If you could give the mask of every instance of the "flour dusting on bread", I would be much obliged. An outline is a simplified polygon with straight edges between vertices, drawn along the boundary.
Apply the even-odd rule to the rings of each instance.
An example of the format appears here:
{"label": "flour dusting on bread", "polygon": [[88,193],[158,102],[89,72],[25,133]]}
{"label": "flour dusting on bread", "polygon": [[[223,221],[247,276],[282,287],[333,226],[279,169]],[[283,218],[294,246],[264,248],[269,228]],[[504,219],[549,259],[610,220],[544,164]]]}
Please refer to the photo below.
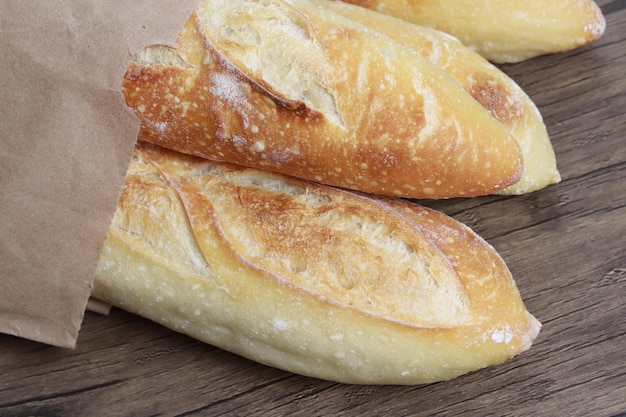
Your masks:
{"label": "flour dusting on bread", "polygon": [[333,91],[330,87],[325,55],[316,34],[314,25],[303,15],[298,14],[296,9],[286,11],[281,9],[290,8],[286,2],[230,0],[227,8],[223,6],[221,1],[208,1],[199,4],[198,9],[205,32],[210,40],[226,59],[234,63],[244,73],[282,102],[295,108],[304,105],[311,110],[321,113],[330,121],[342,126],[343,121],[337,109]]}

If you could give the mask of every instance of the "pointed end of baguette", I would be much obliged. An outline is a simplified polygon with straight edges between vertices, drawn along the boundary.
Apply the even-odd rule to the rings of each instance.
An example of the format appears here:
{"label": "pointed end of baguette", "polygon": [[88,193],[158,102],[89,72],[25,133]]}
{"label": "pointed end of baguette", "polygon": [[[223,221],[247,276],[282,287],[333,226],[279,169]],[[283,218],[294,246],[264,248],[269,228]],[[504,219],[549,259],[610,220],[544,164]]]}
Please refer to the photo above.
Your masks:
{"label": "pointed end of baguette", "polygon": [[598,5],[594,1],[589,1],[587,5],[587,22],[584,26],[584,44],[592,42],[601,38],[604,33],[606,29],[606,21],[602,11]]}
{"label": "pointed end of baguette", "polygon": [[522,338],[521,345],[521,352],[528,350],[532,345],[536,339],[542,327],[542,325],[539,320],[529,313],[528,314],[528,330]]}

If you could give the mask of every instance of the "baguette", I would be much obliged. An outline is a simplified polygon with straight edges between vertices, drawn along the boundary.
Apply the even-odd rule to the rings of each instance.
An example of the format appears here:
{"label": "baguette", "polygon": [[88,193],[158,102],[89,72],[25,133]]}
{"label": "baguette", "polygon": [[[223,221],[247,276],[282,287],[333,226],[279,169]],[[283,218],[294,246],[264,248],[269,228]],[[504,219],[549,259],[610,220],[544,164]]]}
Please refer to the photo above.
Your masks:
{"label": "baguette", "polygon": [[555,154],[542,117],[535,104],[516,82],[484,58],[459,42],[457,39],[437,30],[413,24],[406,21],[361,7],[339,1],[327,0],[313,0],[318,4],[344,16],[348,17],[405,45],[442,69],[510,131],[520,145],[524,163],[524,171],[520,181],[500,191],[499,194],[515,195],[533,192],[560,181],[560,175],[557,168]]}
{"label": "baguette", "polygon": [[416,0],[408,2],[404,0],[343,0],[349,3],[394,16],[416,24],[431,27],[449,33],[490,61],[497,63],[515,63],[541,55],[566,51],[585,45],[600,38],[604,32],[606,23],[601,10],[593,0],[546,0],[536,3],[519,0],[480,0],[476,1],[456,0]]}
{"label": "baguette", "polygon": [[420,198],[467,197],[494,193],[519,181],[523,171],[523,157],[517,142],[511,133],[443,71],[405,46],[344,17],[306,1],[201,0],[179,36],[177,49],[157,45],[144,49],[128,67],[122,87],[127,105],[136,113],[143,127],[141,140],[185,153],[289,175],[326,184],[381,195]]}
{"label": "baguette", "polygon": [[444,380],[504,361],[530,347],[540,329],[540,323],[527,311],[507,267],[494,249],[467,227],[441,213],[405,201],[356,193],[265,172],[176,153],[150,144],[138,142],[95,274],[93,297],[155,321],[174,330],[267,365],[303,375],[344,383],[363,384],[421,384]]}

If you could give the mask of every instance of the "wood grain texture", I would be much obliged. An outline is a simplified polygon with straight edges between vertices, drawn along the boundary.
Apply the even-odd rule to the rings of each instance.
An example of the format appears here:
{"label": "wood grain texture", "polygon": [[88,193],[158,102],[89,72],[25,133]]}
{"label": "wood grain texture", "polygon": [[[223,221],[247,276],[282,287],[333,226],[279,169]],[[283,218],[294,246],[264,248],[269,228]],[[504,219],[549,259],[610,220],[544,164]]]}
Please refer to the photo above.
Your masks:
{"label": "wood grain texture", "polygon": [[87,313],[75,352],[47,346],[0,334],[0,416],[84,416],[217,415],[240,416],[289,415],[313,416],[330,415],[458,416],[614,416],[626,414],[626,201],[626,22],[626,1],[599,1],[607,20],[607,34],[598,42],[578,50],[501,67],[523,87],[540,108],[552,138],[563,181],[540,192],[520,197],[497,196],[425,203],[471,226],[497,249],[508,264],[530,311],[545,325],[531,350],[504,364],[433,385],[412,387],[343,385],[302,377],[259,365],[171,331],[115,308],[108,317]]}

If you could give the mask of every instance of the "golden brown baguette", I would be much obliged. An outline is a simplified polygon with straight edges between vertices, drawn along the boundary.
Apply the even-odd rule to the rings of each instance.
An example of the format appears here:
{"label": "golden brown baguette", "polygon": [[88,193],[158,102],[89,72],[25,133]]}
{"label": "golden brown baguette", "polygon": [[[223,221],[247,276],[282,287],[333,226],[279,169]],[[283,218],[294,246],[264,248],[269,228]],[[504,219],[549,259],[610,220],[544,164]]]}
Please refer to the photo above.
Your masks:
{"label": "golden brown baguette", "polygon": [[387,14],[421,25],[431,27],[451,34],[492,62],[501,63],[513,63],[541,55],[565,51],[585,45],[601,37],[604,32],[606,23],[601,10],[593,0],[545,0],[537,3],[520,0],[416,0],[408,2],[404,0],[343,0],[350,3]]}
{"label": "golden brown baguette", "polygon": [[170,328],[258,362],[300,374],[345,383],[372,384],[419,384],[444,380],[503,361],[529,348],[540,330],[540,323],[527,311],[507,267],[494,249],[468,228],[441,213],[400,200],[373,197],[248,168],[208,161],[140,143],[136,149],[97,269],[93,292],[94,297],[162,324]]}
{"label": "golden brown baguette", "polygon": [[517,83],[484,58],[444,32],[410,23],[400,19],[340,1],[328,0],[313,0],[319,5],[350,18],[407,46],[443,70],[450,76],[499,121],[508,128],[519,144],[523,154],[524,172],[520,181],[499,192],[503,194],[522,194],[535,191],[560,181],[555,155],[542,116],[534,103]]}
{"label": "golden brown baguette", "polygon": [[249,0],[202,0],[181,33],[177,49],[158,46],[146,48],[127,69],[123,86],[127,104],[137,114],[144,128],[143,140],[185,153],[286,174],[331,185],[377,194],[421,198],[441,198],[482,195],[496,192],[518,181],[523,171],[523,158],[519,146],[509,131],[444,72],[405,46],[333,12],[303,0],[260,2]]}

